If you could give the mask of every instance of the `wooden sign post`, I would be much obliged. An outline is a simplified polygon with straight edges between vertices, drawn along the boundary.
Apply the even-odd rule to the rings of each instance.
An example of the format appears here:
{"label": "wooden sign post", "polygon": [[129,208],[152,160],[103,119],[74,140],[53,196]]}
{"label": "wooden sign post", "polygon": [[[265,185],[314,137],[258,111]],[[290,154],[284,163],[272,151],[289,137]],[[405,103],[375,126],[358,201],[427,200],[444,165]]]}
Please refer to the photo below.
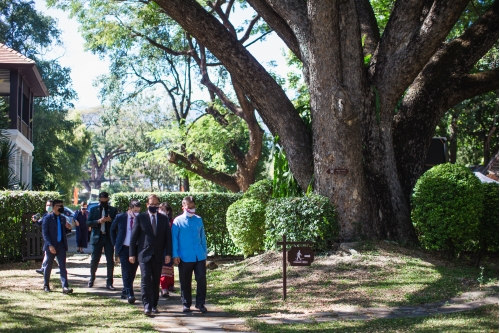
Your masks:
{"label": "wooden sign post", "polygon": [[284,233],[282,242],[277,242],[277,245],[283,245],[283,275],[283,300],[286,300],[287,279],[286,266],[287,256],[286,245],[310,245],[307,247],[292,247],[288,253],[288,260],[291,266],[310,266],[314,259],[314,252],[310,246],[315,243],[307,241],[303,242],[286,242],[286,236]]}

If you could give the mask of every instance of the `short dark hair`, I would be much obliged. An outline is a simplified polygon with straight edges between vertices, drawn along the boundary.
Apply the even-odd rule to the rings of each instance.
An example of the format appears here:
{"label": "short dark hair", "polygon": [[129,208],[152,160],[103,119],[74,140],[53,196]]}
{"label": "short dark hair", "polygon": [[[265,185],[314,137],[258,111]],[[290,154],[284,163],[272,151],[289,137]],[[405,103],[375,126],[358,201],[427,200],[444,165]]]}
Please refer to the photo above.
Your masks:
{"label": "short dark hair", "polygon": [[171,206],[166,202],[164,202],[160,204],[159,207],[159,208],[163,208],[164,207],[167,212],[173,212],[173,210]]}
{"label": "short dark hair", "polygon": [[148,194],[147,201],[148,205],[150,200],[151,199],[156,198],[158,201],[159,203],[160,201],[159,197],[155,194],[150,194],[149,196]]}
{"label": "short dark hair", "polygon": [[130,203],[129,204],[129,208],[140,207],[141,207],[141,204],[139,200],[137,199],[131,199]]}
{"label": "short dark hair", "polygon": [[106,192],[102,192],[99,194],[99,198],[109,198],[109,194]]}
{"label": "short dark hair", "polygon": [[184,204],[195,203],[195,199],[191,196],[187,196],[183,198],[182,202],[183,206]]}
{"label": "short dark hair", "polygon": [[53,207],[58,204],[62,204],[64,202],[61,200],[54,200],[53,199],[52,204]]}
{"label": "short dark hair", "polygon": [[82,205],[87,205],[87,203],[88,202],[84,201],[79,205],[84,206]]}

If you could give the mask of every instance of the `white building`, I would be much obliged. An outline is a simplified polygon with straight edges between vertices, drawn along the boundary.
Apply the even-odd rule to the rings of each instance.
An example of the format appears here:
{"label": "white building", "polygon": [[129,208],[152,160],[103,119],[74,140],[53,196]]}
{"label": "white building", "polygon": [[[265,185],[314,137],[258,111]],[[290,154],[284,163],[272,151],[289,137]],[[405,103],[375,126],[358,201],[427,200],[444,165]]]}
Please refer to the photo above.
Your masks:
{"label": "white building", "polygon": [[33,105],[34,97],[44,97],[48,96],[48,92],[34,61],[22,55],[18,52],[0,43],[0,96],[8,97],[10,125],[8,132],[10,139],[15,145],[17,149],[16,156],[14,162],[14,168],[17,178],[31,188],[32,174],[32,164],[33,160],[32,153],[34,148],[33,143]]}

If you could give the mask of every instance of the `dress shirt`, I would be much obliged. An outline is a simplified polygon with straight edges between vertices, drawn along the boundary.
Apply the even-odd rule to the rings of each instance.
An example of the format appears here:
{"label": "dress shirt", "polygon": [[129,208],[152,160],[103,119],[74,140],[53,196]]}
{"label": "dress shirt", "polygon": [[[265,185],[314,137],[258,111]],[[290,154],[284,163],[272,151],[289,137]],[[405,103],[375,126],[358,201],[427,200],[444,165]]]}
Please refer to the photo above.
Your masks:
{"label": "dress shirt", "polygon": [[153,216],[155,217],[156,225],[157,227],[158,225],[158,218],[157,213],[153,214],[148,211],[148,213],[150,217],[150,222],[152,226],[153,218],[152,220]]}
{"label": "dress shirt", "polygon": [[132,230],[130,220],[134,221],[135,217],[131,216],[132,215],[127,214],[126,235],[124,240],[123,245],[128,246],[130,246],[130,242]]}
{"label": "dress shirt", "polygon": [[188,217],[185,213],[175,218],[175,219],[172,225],[172,234],[173,256],[174,258],[178,257],[185,262],[194,262],[204,260],[207,258],[207,252],[206,237],[203,222],[201,216],[195,215]]}

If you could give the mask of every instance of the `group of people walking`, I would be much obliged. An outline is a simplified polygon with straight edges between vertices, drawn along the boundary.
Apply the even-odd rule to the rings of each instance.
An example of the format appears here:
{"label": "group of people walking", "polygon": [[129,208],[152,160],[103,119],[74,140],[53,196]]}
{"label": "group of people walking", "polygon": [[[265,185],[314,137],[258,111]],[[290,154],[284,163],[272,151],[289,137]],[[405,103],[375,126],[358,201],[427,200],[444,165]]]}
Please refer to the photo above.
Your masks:
{"label": "group of people walking", "polygon": [[[138,266],[141,271],[141,295],[145,315],[159,314],[158,305],[160,294],[164,297],[169,297],[169,291],[174,291],[174,265],[178,265],[181,297],[184,312],[190,312],[192,303],[192,276],[194,271],[197,286],[195,308],[204,313],[208,311],[205,306],[206,290],[206,266],[207,252],[206,239],[203,222],[200,216],[195,215],[195,201],[191,195],[182,200],[183,213],[174,219],[172,208],[166,203],[160,203],[159,197],[154,194],[149,195],[146,203],[147,211],[140,214],[141,206],[140,200],[132,199],[126,212],[119,214],[116,208],[110,205],[108,193],[102,191],[99,195],[99,205],[91,208],[87,213],[85,202],[80,213],[75,214],[75,223],[90,229],[90,242],[92,249],[88,287],[94,287],[98,265],[103,251],[106,258],[106,288],[112,291],[116,290],[113,285],[114,253],[120,258],[123,286],[121,297],[133,305],[136,300],[133,286]],[[59,200],[46,202],[51,206],[40,220],[32,220],[41,224],[44,241],[45,259],[41,269],[44,275],[44,290],[50,293],[49,281],[54,257],[58,260],[63,293],[68,294],[74,292],[68,285],[65,263],[68,249],[66,234],[63,230],[71,230],[71,226],[61,214],[64,210],[63,202]],[[77,232],[77,238],[87,237],[86,232]],[[82,247],[84,242],[77,242],[79,252],[83,252]]]}

